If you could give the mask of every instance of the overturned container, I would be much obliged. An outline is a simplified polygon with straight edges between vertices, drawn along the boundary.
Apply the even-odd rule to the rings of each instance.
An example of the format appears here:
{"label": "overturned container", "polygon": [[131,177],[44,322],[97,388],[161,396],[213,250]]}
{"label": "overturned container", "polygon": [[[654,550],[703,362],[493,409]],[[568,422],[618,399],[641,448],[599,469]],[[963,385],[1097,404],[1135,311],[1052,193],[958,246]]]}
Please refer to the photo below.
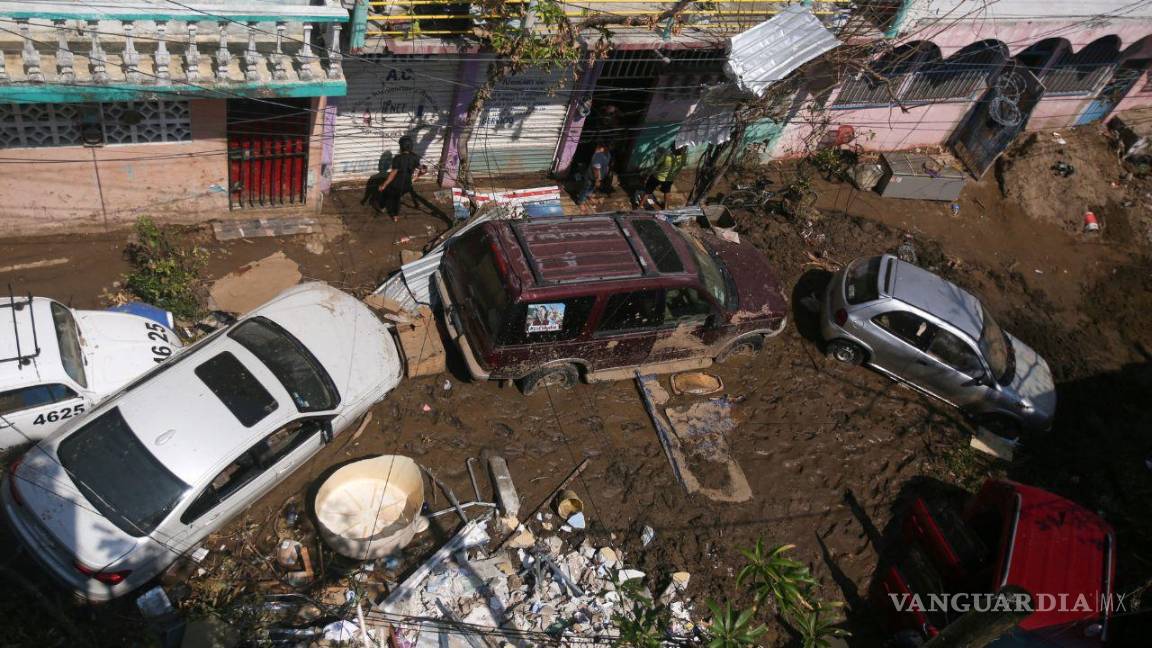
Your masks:
{"label": "overturned container", "polygon": [[415,534],[426,527],[426,520],[419,514],[424,502],[421,468],[411,458],[395,455],[384,455],[348,464],[335,472],[319,487],[314,505],[320,536],[331,548],[342,555],[358,560],[378,559],[396,552],[411,542]]}

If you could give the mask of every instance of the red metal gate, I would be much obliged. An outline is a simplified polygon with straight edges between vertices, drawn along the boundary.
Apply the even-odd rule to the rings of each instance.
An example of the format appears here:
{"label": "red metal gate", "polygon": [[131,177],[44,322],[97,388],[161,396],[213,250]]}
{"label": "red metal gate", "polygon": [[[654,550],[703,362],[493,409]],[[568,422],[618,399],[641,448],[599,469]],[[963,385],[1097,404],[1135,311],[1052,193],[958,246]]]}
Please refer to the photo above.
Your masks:
{"label": "red metal gate", "polygon": [[306,198],[308,165],[308,130],[311,112],[308,103],[295,100],[258,101],[250,100],[233,100],[229,102],[228,127],[229,201],[230,209],[277,207],[304,203]]}

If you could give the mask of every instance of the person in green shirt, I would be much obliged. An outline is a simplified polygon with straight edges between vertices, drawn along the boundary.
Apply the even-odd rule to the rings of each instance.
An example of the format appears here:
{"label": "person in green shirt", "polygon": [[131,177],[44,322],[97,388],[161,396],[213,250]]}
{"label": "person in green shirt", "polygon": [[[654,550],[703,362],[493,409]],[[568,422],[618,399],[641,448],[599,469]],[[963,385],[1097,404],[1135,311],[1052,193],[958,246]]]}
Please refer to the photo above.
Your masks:
{"label": "person in green shirt", "polygon": [[[645,208],[651,205],[658,206],[661,210],[668,207],[668,195],[672,189],[673,183],[678,175],[687,164],[687,145],[682,145],[665,153],[661,158],[652,174],[647,178],[644,188],[645,194],[641,202]],[[654,194],[658,188],[663,194],[663,202],[657,202]]]}

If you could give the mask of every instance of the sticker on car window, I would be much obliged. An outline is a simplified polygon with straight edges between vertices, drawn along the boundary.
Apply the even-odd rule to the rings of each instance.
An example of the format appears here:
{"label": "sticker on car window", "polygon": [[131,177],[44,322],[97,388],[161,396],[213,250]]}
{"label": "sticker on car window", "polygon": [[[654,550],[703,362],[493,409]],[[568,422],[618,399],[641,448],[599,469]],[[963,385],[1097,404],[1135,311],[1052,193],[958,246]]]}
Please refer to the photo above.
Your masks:
{"label": "sticker on car window", "polygon": [[526,328],[528,333],[550,332],[562,330],[566,304],[562,303],[531,304],[528,309]]}

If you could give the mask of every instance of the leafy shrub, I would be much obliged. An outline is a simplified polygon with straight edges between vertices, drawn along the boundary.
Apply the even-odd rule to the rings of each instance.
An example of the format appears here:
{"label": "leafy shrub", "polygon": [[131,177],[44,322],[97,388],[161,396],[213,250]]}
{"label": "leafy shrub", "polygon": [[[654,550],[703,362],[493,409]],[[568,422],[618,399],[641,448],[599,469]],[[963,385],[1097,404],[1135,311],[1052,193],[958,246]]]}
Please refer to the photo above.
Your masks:
{"label": "leafy shrub", "polygon": [[202,312],[202,301],[204,286],[200,273],[206,262],[206,253],[200,248],[182,248],[174,242],[170,231],[157,225],[153,220],[142,216],[135,224],[136,240],[127,245],[124,255],[133,268],[125,278],[125,288],[140,300],[171,311],[175,316],[189,319],[194,318]]}

